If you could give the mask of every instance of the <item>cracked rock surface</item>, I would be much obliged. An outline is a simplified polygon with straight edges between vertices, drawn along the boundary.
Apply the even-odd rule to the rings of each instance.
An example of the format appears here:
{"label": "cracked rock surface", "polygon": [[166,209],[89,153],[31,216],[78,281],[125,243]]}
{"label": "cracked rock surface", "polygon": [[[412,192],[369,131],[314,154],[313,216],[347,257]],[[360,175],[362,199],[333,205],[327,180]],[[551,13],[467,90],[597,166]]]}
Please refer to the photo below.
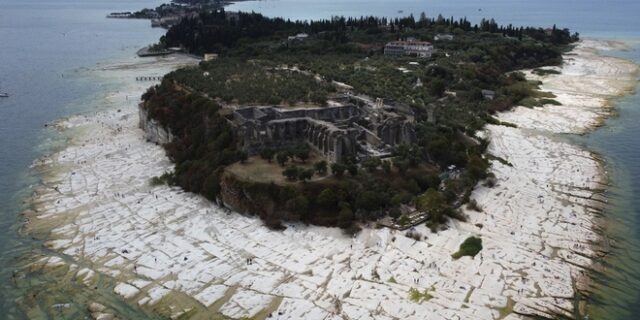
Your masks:
{"label": "cracked rock surface", "polygon": [[[501,120],[517,124],[518,128],[489,125],[483,133],[491,138],[489,152],[510,162],[510,166],[494,160],[491,168],[498,182],[493,188],[478,186],[472,196],[484,210],[467,212],[468,222],[450,221],[448,229],[434,234],[422,225],[415,229],[424,236],[418,242],[394,230],[365,228],[355,239],[345,236],[337,229],[292,224],[282,232],[267,229],[258,218],[248,217],[220,208],[198,196],[165,186],[150,187],[149,179],[173,168],[161,147],[147,142],[138,126],[137,98],[148,85],[134,82],[136,75],[163,74],[185,61],[168,61],[107,68],[101,71],[121,78],[127,89],[106,97],[112,107],[94,115],[73,117],[58,124],[60,128],[79,132],[65,149],[40,160],[36,165],[43,173],[43,185],[38,188],[33,200],[38,211],[29,216],[32,230],[53,229],[46,245],[65,259],[54,256],[41,258],[37,263],[59,268],[72,261],[87,267],[70,269],[89,287],[98,272],[113,278],[115,292],[131,304],[174,318],[186,313],[198,319],[217,314],[235,318],[310,319],[518,319],[530,314],[551,317],[557,313],[572,317],[575,286],[586,285],[586,276],[597,254],[599,208],[604,200],[598,194],[605,186],[601,165],[594,155],[557,138],[554,133],[581,133],[596,125],[605,112],[604,102],[628,89],[633,69],[626,61],[596,55],[591,48],[604,44],[585,41],[575,50],[559,75],[544,76],[543,90],[554,92],[563,105],[531,109],[522,108],[500,115]],[[472,234],[483,239],[483,250],[474,258],[451,259],[451,254]],[[408,299],[411,287],[428,292],[431,298],[417,303]],[[98,304],[93,306],[97,316],[103,316]]]}

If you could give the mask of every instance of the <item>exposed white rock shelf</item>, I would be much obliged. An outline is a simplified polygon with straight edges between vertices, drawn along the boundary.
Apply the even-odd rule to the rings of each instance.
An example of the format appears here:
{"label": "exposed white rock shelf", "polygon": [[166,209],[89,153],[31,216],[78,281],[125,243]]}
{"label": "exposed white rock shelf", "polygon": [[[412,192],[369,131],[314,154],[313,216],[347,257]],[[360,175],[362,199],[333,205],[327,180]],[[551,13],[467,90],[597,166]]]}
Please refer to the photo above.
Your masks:
{"label": "exposed white rock shelf", "polygon": [[[149,179],[173,168],[161,147],[147,142],[138,125],[136,99],[126,98],[140,95],[146,85],[133,82],[134,76],[167,71],[176,65],[168,61],[104,70],[123,78],[128,90],[110,97],[115,107],[92,116],[73,117],[61,123],[61,127],[79,129],[85,134],[75,137],[67,148],[40,161],[39,166],[46,174],[43,186],[34,197],[38,212],[30,216],[33,229],[58,223],[47,245],[85,267],[76,272],[88,284],[96,272],[110,275],[116,280],[115,291],[133,304],[156,310],[168,310],[174,316],[187,312],[218,312],[234,318],[272,314],[272,319],[517,319],[523,314],[572,313],[575,280],[579,280],[583,266],[590,267],[594,253],[589,242],[599,240],[594,230],[596,206],[593,189],[602,188],[601,164],[588,152],[553,138],[552,132],[583,132],[597,123],[607,99],[629,88],[635,66],[621,60],[595,55],[589,48],[603,43],[584,42],[561,70],[563,75],[546,75],[544,88],[557,94],[564,107],[523,108],[501,115],[501,120],[518,124],[520,128],[489,126],[484,134],[491,136],[490,152],[507,160],[513,167],[494,161],[492,168],[499,182],[494,188],[478,187],[472,195],[484,209],[482,213],[468,211],[469,222],[451,222],[449,229],[432,235],[423,225],[416,229],[427,238],[420,242],[388,229],[364,229],[355,239],[344,236],[338,229],[292,225],[283,232],[269,231],[258,218],[248,217],[222,209],[200,197],[171,187],[149,187]],[[450,256],[469,235],[481,235],[484,248],[474,259],[464,257],[454,261]],[[433,298],[417,304],[409,299],[410,287],[428,291]],[[67,263],[52,256],[48,262],[57,265]]]}

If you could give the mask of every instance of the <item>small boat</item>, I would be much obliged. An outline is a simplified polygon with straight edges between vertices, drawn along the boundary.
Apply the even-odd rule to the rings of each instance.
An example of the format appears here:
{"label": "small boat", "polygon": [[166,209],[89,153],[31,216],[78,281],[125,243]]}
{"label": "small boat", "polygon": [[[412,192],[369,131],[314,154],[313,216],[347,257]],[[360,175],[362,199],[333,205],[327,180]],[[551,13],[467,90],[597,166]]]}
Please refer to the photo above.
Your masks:
{"label": "small boat", "polygon": [[0,97],[9,97],[9,94],[7,93],[0,93]]}

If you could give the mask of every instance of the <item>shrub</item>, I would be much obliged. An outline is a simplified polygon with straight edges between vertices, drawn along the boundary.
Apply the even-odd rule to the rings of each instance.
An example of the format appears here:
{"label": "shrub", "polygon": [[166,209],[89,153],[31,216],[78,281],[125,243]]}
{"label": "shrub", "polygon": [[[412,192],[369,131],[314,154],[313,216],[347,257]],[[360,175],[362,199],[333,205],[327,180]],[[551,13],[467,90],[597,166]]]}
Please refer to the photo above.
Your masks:
{"label": "shrub", "polygon": [[304,182],[309,180],[312,178],[315,171],[314,169],[303,169],[298,171],[298,179]]}
{"label": "shrub", "polygon": [[482,212],[482,209],[480,205],[479,205],[475,199],[471,199],[467,204],[467,209],[476,211],[478,212]]}
{"label": "shrub", "polygon": [[289,165],[283,172],[283,174],[288,180],[295,181],[299,176],[302,171],[296,166],[294,165]]}
{"label": "shrub", "polygon": [[391,172],[391,166],[390,161],[382,161],[381,164],[381,166],[384,172],[388,174],[389,173]]}
{"label": "shrub", "polygon": [[275,154],[275,150],[274,150],[270,148],[265,148],[260,151],[260,155],[262,159],[268,160],[268,162],[271,162]]}
{"label": "shrub", "polygon": [[409,292],[409,297],[412,302],[421,303],[419,302],[431,300],[430,299],[434,297],[430,295],[426,289],[422,292],[421,293],[418,289],[412,288],[411,288]]}
{"label": "shrub", "polygon": [[306,215],[308,211],[309,206],[309,202],[307,198],[304,196],[298,196],[294,198],[287,201],[286,206],[288,210],[297,215],[301,217]]}
{"label": "shrub", "polygon": [[464,241],[460,246],[459,250],[453,254],[452,253],[452,258],[457,259],[463,256],[468,256],[475,257],[482,249],[482,242],[481,238],[478,238],[471,236]]}
{"label": "shrub", "polygon": [[306,161],[309,157],[310,149],[308,145],[304,144],[299,146],[293,150],[292,154],[296,156],[295,157],[299,158],[302,162],[306,162]]}
{"label": "shrub", "polygon": [[317,173],[321,175],[325,175],[327,172],[327,162],[324,160],[320,161],[319,161],[314,164],[314,167]]}
{"label": "shrub", "polygon": [[380,208],[381,204],[381,197],[377,192],[373,191],[364,191],[357,196],[356,203],[356,207],[363,209],[367,211],[372,211]]}
{"label": "shrub", "polygon": [[335,207],[337,200],[337,198],[335,192],[331,189],[327,188],[320,192],[320,193],[317,198],[316,201],[320,206],[326,209],[330,209]]}
{"label": "shrub", "polygon": [[285,152],[279,152],[276,157],[277,161],[280,165],[280,166],[284,166],[289,159],[289,155]]}
{"label": "shrub", "polygon": [[338,227],[342,228],[343,229],[347,229],[352,226],[353,222],[353,213],[351,209],[347,208],[344,208],[340,210],[338,217]]}
{"label": "shrub", "polygon": [[347,167],[347,171],[349,172],[351,176],[357,176],[358,172],[358,168],[356,164],[349,164]]}
{"label": "shrub", "polygon": [[419,232],[413,231],[407,231],[405,235],[407,237],[412,239],[416,241],[420,241],[422,237],[422,236]]}
{"label": "shrub", "polygon": [[339,178],[343,176],[346,169],[345,165],[340,163],[334,163],[332,164],[331,165],[331,170],[334,175]]}
{"label": "shrub", "polygon": [[157,186],[166,184],[170,184],[174,177],[174,173],[166,172],[160,176],[156,176],[151,178],[150,182],[151,186]]}

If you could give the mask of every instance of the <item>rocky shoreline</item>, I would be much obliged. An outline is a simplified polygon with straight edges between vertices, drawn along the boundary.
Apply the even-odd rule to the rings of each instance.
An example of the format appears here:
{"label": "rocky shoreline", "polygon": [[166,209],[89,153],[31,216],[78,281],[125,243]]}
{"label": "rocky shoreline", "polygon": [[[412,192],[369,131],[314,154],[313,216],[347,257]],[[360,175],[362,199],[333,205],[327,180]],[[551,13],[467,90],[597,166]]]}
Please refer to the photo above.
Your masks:
{"label": "rocky shoreline", "polygon": [[[38,258],[36,263],[59,269],[89,288],[97,273],[111,277],[114,291],[131,304],[166,317],[216,315],[235,318],[244,317],[290,319],[337,319],[342,318],[421,319],[428,315],[433,319],[519,319],[527,315],[575,317],[574,298],[577,290],[588,289],[587,272],[602,253],[598,247],[603,199],[599,191],[607,187],[600,161],[589,152],[561,140],[561,133],[583,133],[595,127],[607,114],[605,108],[609,100],[635,87],[637,66],[626,61],[597,55],[594,50],[612,46],[606,42],[584,41],[568,56],[560,74],[543,76],[543,90],[553,92],[563,105],[529,109],[521,107],[499,116],[499,120],[517,124],[517,128],[489,125],[482,134],[492,137],[488,152],[507,161],[491,161],[497,183],[494,187],[478,186],[472,195],[483,211],[466,211],[468,222],[450,221],[448,229],[434,234],[422,225],[414,230],[420,241],[394,230],[365,228],[356,238],[346,237],[337,229],[292,224],[283,232],[268,230],[258,218],[246,217],[216,206],[201,197],[165,186],[150,187],[149,179],[173,168],[161,147],[151,143],[139,127],[137,100],[127,98],[140,95],[145,88],[131,80],[138,74],[165,73],[187,61],[163,58],[111,70],[123,78],[126,89],[109,97],[114,107],[92,116],[77,116],[59,123],[66,130],[79,130],[84,134],[74,137],[67,148],[38,162],[37,166],[43,173],[43,185],[36,190],[27,231],[49,233],[46,246],[59,255]],[[470,235],[481,236],[484,249],[474,258],[451,259],[459,244]],[[412,288],[428,293],[429,298],[417,303],[408,298]],[[110,310],[107,302],[101,310]]]}

